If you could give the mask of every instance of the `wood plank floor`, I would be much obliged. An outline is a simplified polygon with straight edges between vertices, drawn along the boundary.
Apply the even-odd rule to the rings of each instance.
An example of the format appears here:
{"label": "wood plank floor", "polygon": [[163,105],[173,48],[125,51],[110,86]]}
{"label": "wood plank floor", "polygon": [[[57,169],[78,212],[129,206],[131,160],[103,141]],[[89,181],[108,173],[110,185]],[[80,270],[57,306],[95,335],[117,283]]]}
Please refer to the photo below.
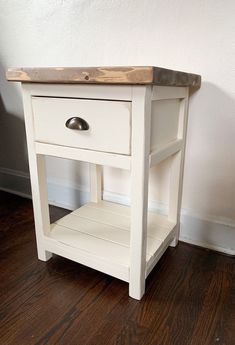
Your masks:
{"label": "wood plank floor", "polygon": [[[47,263],[37,261],[31,200],[0,192],[0,345],[25,345],[86,345],[152,345],[235,345],[235,259],[206,250],[180,243],[177,248],[169,248],[148,279],[146,295],[141,302],[128,298],[128,284],[65,259],[56,256]],[[54,221],[69,212],[51,206],[51,217]]]}

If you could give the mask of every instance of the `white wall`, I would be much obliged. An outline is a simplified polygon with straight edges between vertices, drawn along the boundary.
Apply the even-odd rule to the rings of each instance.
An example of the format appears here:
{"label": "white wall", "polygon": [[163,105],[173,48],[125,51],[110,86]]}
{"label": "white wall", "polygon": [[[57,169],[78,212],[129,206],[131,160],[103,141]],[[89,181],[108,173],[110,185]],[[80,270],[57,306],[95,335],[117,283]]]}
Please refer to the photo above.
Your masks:
{"label": "white wall", "polygon": [[[202,74],[203,80],[202,88],[191,97],[184,184],[182,226],[182,239],[193,243],[197,243],[231,253],[235,253],[235,70],[234,66],[235,56],[235,0],[144,0],[72,0],[8,1],[0,0],[0,76],[1,100],[0,133],[1,137],[0,160],[0,187],[7,189],[17,189],[17,181],[24,184],[28,169],[22,107],[19,85],[4,81],[4,71],[11,66],[81,66],[104,65],[155,65]],[[88,193],[88,166],[54,160],[48,162],[50,186],[50,198],[59,204],[68,204],[72,207],[77,201],[74,190],[79,188],[81,197]],[[128,173],[106,168],[105,196],[112,199],[121,197],[116,193],[129,194]],[[168,164],[166,161],[158,170],[151,173],[151,181],[159,177],[161,182],[150,194],[151,205],[166,211],[167,195],[167,184],[163,174]]]}

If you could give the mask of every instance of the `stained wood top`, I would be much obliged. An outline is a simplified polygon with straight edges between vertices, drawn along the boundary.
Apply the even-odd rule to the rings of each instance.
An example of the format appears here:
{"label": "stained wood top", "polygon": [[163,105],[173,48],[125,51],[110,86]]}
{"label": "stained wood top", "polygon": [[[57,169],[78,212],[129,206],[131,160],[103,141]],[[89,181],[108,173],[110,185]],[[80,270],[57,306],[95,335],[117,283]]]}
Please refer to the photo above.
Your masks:
{"label": "stained wood top", "polygon": [[82,83],[87,84],[89,83],[94,84],[147,84],[167,86],[190,86],[199,88],[201,83],[201,76],[196,74],[188,73],[152,66],[132,66],[126,67],[59,67],[37,68],[10,68],[6,73],[6,77],[8,81],[16,81],[24,83],[71,83],[78,84]]}

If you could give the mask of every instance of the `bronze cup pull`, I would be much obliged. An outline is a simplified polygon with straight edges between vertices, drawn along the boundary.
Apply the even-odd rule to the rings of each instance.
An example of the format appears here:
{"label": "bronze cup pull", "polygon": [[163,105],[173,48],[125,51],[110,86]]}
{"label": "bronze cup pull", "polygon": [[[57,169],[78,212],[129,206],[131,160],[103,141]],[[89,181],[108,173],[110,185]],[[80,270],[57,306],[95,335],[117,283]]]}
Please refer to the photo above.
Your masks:
{"label": "bronze cup pull", "polygon": [[65,126],[70,129],[82,131],[85,131],[89,129],[89,126],[87,122],[83,119],[79,117],[71,117],[66,121]]}

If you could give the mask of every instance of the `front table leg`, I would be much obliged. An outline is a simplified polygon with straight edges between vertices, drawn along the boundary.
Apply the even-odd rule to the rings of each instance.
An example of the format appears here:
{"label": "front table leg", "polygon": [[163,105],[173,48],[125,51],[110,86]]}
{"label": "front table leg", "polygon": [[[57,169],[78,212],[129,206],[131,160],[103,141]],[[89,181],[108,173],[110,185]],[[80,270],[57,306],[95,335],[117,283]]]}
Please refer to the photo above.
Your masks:
{"label": "front table leg", "polygon": [[52,257],[51,253],[45,250],[44,246],[43,237],[49,234],[50,230],[50,222],[48,202],[47,188],[46,175],[45,158],[43,155],[39,155],[32,153],[29,158],[30,169],[31,181],[32,194],[33,202],[34,216],[36,235],[37,246],[38,256],[39,260],[48,261]]}
{"label": "front table leg", "polygon": [[33,114],[32,109],[31,94],[27,86],[22,85],[23,95],[23,100],[25,119],[25,123],[28,148],[29,165],[33,204],[36,235],[38,258],[43,261],[46,261],[50,259],[52,255],[51,253],[45,250],[44,243],[44,236],[49,234],[50,230],[50,223],[48,203],[47,188],[46,174],[45,157],[36,153],[35,150],[35,142],[34,133]]}
{"label": "front table leg", "polygon": [[133,88],[132,115],[132,150],[131,173],[131,226],[130,249],[130,271],[129,294],[132,297],[139,300],[141,299],[145,291],[146,259],[147,233],[148,190],[149,168],[150,136],[151,110],[151,86],[140,86]]}

